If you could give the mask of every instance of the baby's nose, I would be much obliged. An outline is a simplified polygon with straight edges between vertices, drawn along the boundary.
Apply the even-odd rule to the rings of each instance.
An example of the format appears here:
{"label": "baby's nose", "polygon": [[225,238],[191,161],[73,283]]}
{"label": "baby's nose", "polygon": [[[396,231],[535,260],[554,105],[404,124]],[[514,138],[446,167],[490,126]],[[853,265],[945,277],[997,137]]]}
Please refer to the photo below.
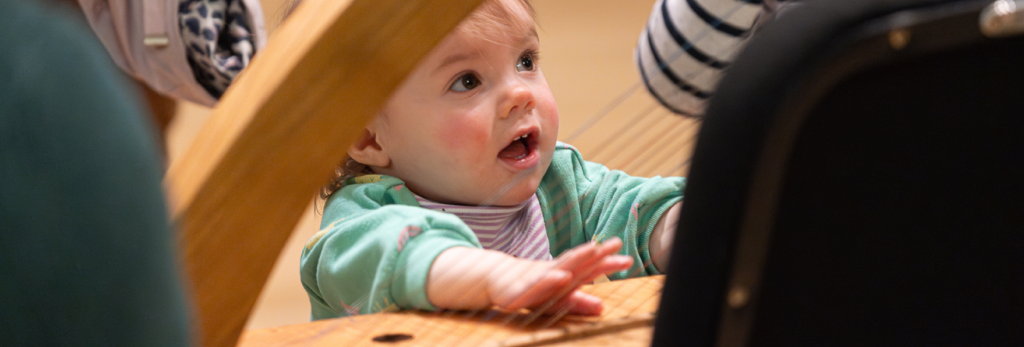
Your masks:
{"label": "baby's nose", "polygon": [[533,109],[535,100],[534,99],[533,93],[529,86],[521,82],[515,82],[510,84],[506,92],[505,101],[499,113],[503,118],[511,115],[517,112],[527,112]]}

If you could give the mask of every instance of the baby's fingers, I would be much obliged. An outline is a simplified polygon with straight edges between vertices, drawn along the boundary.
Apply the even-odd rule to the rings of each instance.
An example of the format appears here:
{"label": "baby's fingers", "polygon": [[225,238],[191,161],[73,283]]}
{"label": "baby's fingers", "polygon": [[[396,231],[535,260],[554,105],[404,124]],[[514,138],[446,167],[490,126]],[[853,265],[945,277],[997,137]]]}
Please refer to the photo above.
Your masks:
{"label": "baby's fingers", "polygon": [[562,292],[566,286],[570,284],[572,278],[571,274],[565,271],[556,269],[552,269],[542,274],[534,283],[525,288],[518,290],[513,290],[511,294],[503,298],[496,300],[495,304],[509,310],[517,310],[521,308],[533,306],[536,303],[550,300],[555,293]]}
{"label": "baby's fingers", "polygon": [[623,244],[622,240],[617,237],[613,237],[601,243],[597,247],[598,256],[602,256],[601,257],[617,253],[621,248]]}
{"label": "baby's fingers", "polygon": [[603,309],[603,305],[601,299],[595,296],[577,290],[572,293],[560,299],[544,312],[548,314],[557,314],[567,309],[569,314],[584,315],[599,315]]}
{"label": "baby's fingers", "polygon": [[631,257],[623,255],[613,255],[607,257],[600,263],[589,273],[581,279],[580,283],[588,283],[592,282],[601,275],[605,275],[626,270],[632,267],[633,263],[633,259]]}
{"label": "baby's fingers", "polygon": [[556,260],[558,263],[557,268],[573,272],[578,275],[580,269],[587,269],[607,256],[618,252],[622,245],[621,238],[614,237],[599,244],[594,242],[590,242],[577,246],[562,254]]}
{"label": "baby's fingers", "polygon": [[594,259],[599,259],[599,246],[595,243],[589,242],[577,246],[559,255],[555,261],[557,262],[556,268],[562,269],[568,271],[573,271],[575,268],[583,266],[594,261]]}
{"label": "baby's fingers", "polygon": [[[579,284],[591,281],[592,278],[604,273],[605,269],[598,269],[609,257],[618,252],[622,245],[622,241],[618,237],[614,237],[600,244],[589,243],[585,245],[592,247],[592,251],[584,253],[585,249],[579,247],[581,252],[573,254],[567,252],[562,256],[567,256],[565,260],[559,257],[560,262],[557,266],[557,268],[572,272],[575,282]],[[621,263],[621,260],[611,262],[616,264]],[[569,251],[577,251],[575,249]]]}

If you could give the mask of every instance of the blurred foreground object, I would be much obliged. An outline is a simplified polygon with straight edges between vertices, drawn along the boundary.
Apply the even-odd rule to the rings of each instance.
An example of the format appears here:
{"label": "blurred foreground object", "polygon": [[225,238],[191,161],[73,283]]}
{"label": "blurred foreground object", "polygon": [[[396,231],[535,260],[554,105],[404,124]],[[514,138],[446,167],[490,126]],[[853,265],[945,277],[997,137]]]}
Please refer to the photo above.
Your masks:
{"label": "blurred foreground object", "polygon": [[92,35],[75,20],[42,10],[36,1],[0,0],[0,81],[0,279],[0,346],[189,346],[186,302],[183,298],[161,184],[161,172],[151,126],[137,104],[140,98],[129,90],[128,80],[118,73]]}
{"label": "blurred foreground object", "polygon": [[806,1],[760,31],[737,57],[710,104],[694,153],[679,229],[655,329],[655,345],[724,346],[1024,346],[1024,192],[1024,84],[1024,35],[1011,24],[997,36],[981,28],[992,23],[988,9],[1007,2],[964,0]]}

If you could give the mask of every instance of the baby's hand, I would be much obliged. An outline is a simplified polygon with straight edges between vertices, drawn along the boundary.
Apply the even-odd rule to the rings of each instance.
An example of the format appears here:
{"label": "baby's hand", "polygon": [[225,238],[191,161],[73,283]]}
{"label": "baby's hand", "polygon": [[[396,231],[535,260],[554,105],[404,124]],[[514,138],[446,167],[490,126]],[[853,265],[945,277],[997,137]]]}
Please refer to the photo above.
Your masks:
{"label": "baby's hand", "polygon": [[552,261],[535,261],[518,259],[508,262],[508,266],[493,272],[488,280],[487,293],[491,303],[509,310],[524,308],[554,312],[566,309],[573,314],[596,315],[603,309],[600,298],[578,291],[579,286],[591,282],[600,275],[626,270],[632,266],[633,259],[628,256],[616,254],[623,244],[617,237],[599,244],[589,243],[578,246],[564,253]]}

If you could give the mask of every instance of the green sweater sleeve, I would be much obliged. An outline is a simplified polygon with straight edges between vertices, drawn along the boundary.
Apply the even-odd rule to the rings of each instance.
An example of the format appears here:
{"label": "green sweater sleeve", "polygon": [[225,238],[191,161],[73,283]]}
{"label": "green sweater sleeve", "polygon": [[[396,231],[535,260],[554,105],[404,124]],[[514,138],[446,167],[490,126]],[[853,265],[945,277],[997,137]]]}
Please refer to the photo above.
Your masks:
{"label": "green sweater sleeve", "polygon": [[600,164],[585,161],[576,149],[566,144],[558,143],[552,163],[541,184],[538,195],[544,210],[552,254],[557,255],[575,246],[591,240],[601,241],[617,236],[624,242],[620,253],[634,257],[634,268],[608,276],[615,279],[659,273],[652,264],[648,246],[650,235],[661,216],[673,205],[682,200],[682,192],[685,185],[685,177],[661,177],[643,178],[630,176],[621,171],[611,170]]}
{"label": "green sweater sleeve", "polygon": [[313,319],[320,319],[408,308],[435,310],[426,295],[426,281],[432,261],[443,251],[451,247],[459,246],[480,248],[480,244],[471,230],[455,216],[408,205],[416,202],[398,179],[386,178],[380,182],[347,186],[335,194],[325,208],[323,227],[307,244],[303,252],[300,267],[301,280],[310,299]]}

